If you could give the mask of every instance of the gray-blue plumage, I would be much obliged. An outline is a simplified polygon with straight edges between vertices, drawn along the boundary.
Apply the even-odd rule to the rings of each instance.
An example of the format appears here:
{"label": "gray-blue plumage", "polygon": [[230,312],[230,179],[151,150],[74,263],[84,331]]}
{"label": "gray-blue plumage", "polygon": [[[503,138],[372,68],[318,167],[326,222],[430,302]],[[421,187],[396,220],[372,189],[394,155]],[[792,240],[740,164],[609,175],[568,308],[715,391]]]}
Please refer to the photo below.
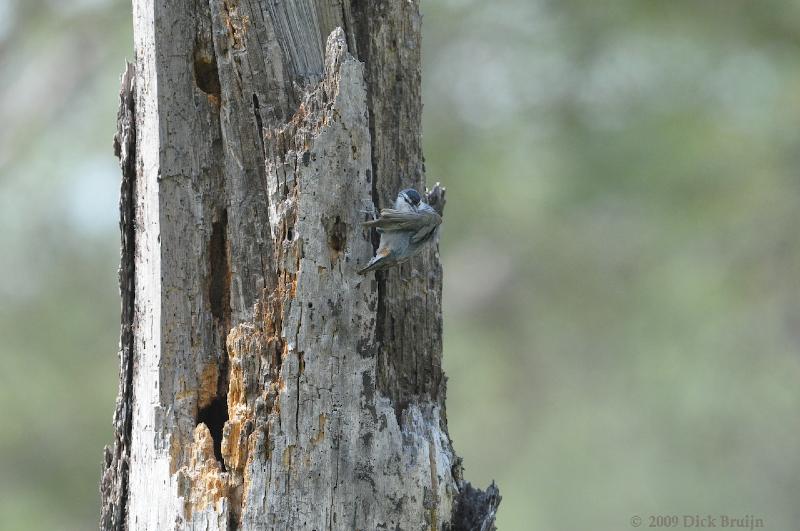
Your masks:
{"label": "gray-blue plumage", "polygon": [[375,227],[380,234],[380,244],[375,256],[370,261],[365,268],[360,270],[358,274],[365,274],[370,271],[385,269],[402,263],[419,253],[426,244],[433,240],[442,219],[436,211],[429,205],[421,200],[419,193],[412,189],[402,190],[398,195],[393,209],[386,209],[382,210],[379,218],[362,224],[367,227]]}

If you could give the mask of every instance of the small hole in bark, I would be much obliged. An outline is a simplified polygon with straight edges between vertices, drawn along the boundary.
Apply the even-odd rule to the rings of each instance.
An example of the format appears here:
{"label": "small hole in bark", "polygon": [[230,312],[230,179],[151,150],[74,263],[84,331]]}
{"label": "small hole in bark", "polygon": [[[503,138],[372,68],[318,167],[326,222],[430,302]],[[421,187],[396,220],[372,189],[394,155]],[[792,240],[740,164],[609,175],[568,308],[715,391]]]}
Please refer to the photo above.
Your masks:
{"label": "small hole in bark", "polygon": [[216,458],[220,463],[223,471],[225,471],[225,467],[221,451],[222,437],[225,423],[228,419],[228,413],[226,399],[218,395],[210,404],[199,411],[197,418],[197,424],[204,423],[208,429],[213,440],[214,452]]}
{"label": "small hole in bark", "polygon": [[194,51],[194,76],[197,87],[204,92],[210,95],[219,96],[221,93],[221,88],[217,66],[216,59],[212,51],[208,50],[208,47],[197,45]]}
{"label": "small hole in bark", "polygon": [[338,259],[340,255],[346,247],[346,224],[342,222],[340,216],[337,216],[332,219],[323,217],[323,223],[327,237],[327,244],[331,252],[331,260],[334,261]]}
{"label": "small hole in bark", "polygon": [[345,226],[341,221],[339,216],[337,216],[329,236],[329,244],[332,249],[336,251],[341,251],[344,247],[346,240],[346,236],[344,232]]}
{"label": "small hole in bark", "polygon": [[402,414],[408,407],[410,405],[408,401],[404,400],[396,400],[393,406],[394,411],[396,419],[398,426],[402,426]]}

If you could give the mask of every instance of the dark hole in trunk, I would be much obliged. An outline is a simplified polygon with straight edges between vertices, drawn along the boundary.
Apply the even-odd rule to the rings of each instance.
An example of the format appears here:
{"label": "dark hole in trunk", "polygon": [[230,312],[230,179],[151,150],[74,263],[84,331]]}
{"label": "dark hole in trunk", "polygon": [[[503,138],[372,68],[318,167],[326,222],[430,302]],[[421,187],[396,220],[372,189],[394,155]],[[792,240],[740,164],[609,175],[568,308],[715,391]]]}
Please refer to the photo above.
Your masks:
{"label": "dark hole in trunk", "polygon": [[228,419],[227,403],[225,398],[217,396],[210,404],[199,411],[197,418],[197,424],[204,423],[208,428],[213,439],[214,453],[216,458],[220,463],[223,471],[226,471],[221,451],[222,436],[225,423]]}

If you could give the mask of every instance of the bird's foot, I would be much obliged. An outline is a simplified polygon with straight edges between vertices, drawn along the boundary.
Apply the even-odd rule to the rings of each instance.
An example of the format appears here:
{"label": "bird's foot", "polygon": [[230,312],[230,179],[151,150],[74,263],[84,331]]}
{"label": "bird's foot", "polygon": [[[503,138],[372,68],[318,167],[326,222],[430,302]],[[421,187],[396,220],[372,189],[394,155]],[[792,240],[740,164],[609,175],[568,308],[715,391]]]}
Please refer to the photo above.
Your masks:
{"label": "bird's foot", "polygon": [[374,205],[371,200],[367,200],[363,203],[368,203],[367,208],[367,209],[360,210],[361,213],[369,215],[373,221],[377,219],[377,213]]}

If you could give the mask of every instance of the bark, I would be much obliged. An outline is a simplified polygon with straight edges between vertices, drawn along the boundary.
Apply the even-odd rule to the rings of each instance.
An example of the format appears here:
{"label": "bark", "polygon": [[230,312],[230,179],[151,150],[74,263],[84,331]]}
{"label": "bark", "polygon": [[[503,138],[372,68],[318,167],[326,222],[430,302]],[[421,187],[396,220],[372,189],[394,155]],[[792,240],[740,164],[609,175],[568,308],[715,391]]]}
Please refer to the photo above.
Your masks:
{"label": "bark", "polygon": [[[441,268],[435,246],[400,270],[365,276],[356,275],[375,251],[374,235],[360,226],[368,210],[386,207],[401,187],[424,187],[424,171],[420,143],[420,18],[416,2],[176,0],[170,3],[134,0],[136,63],[124,76],[116,146],[123,170],[121,202],[122,260],[120,280],[123,301],[120,388],[115,417],[115,443],[106,450],[101,525],[105,529],[492,529],[499,496],[493,485],[484,495],[461,480],[461,464],[449,440],[444,405],[445,379],[441,369]],[[441,211],[446,200],[443,188],[432,188],[427,199]]]}
{"label": "bark", "polygon": [[120,210],[121,260],[119,272],[119,283],[122,302],[120,337],[120,375],[118,396],[114,416],[114,445],[105,448],[104,468],[100,486],[102,501],[100,526],[104,529],[120,529],[124,524],[127,494],[132,418],[133,336],[135,263],[134,255],[135,235],[133,220],[135,170],[135,126],[133,97],[134,87],[134,66],[128,63],[123,75],[117,124],[118,130],[114,138],[114,149],[122,170],[119,205]]}

